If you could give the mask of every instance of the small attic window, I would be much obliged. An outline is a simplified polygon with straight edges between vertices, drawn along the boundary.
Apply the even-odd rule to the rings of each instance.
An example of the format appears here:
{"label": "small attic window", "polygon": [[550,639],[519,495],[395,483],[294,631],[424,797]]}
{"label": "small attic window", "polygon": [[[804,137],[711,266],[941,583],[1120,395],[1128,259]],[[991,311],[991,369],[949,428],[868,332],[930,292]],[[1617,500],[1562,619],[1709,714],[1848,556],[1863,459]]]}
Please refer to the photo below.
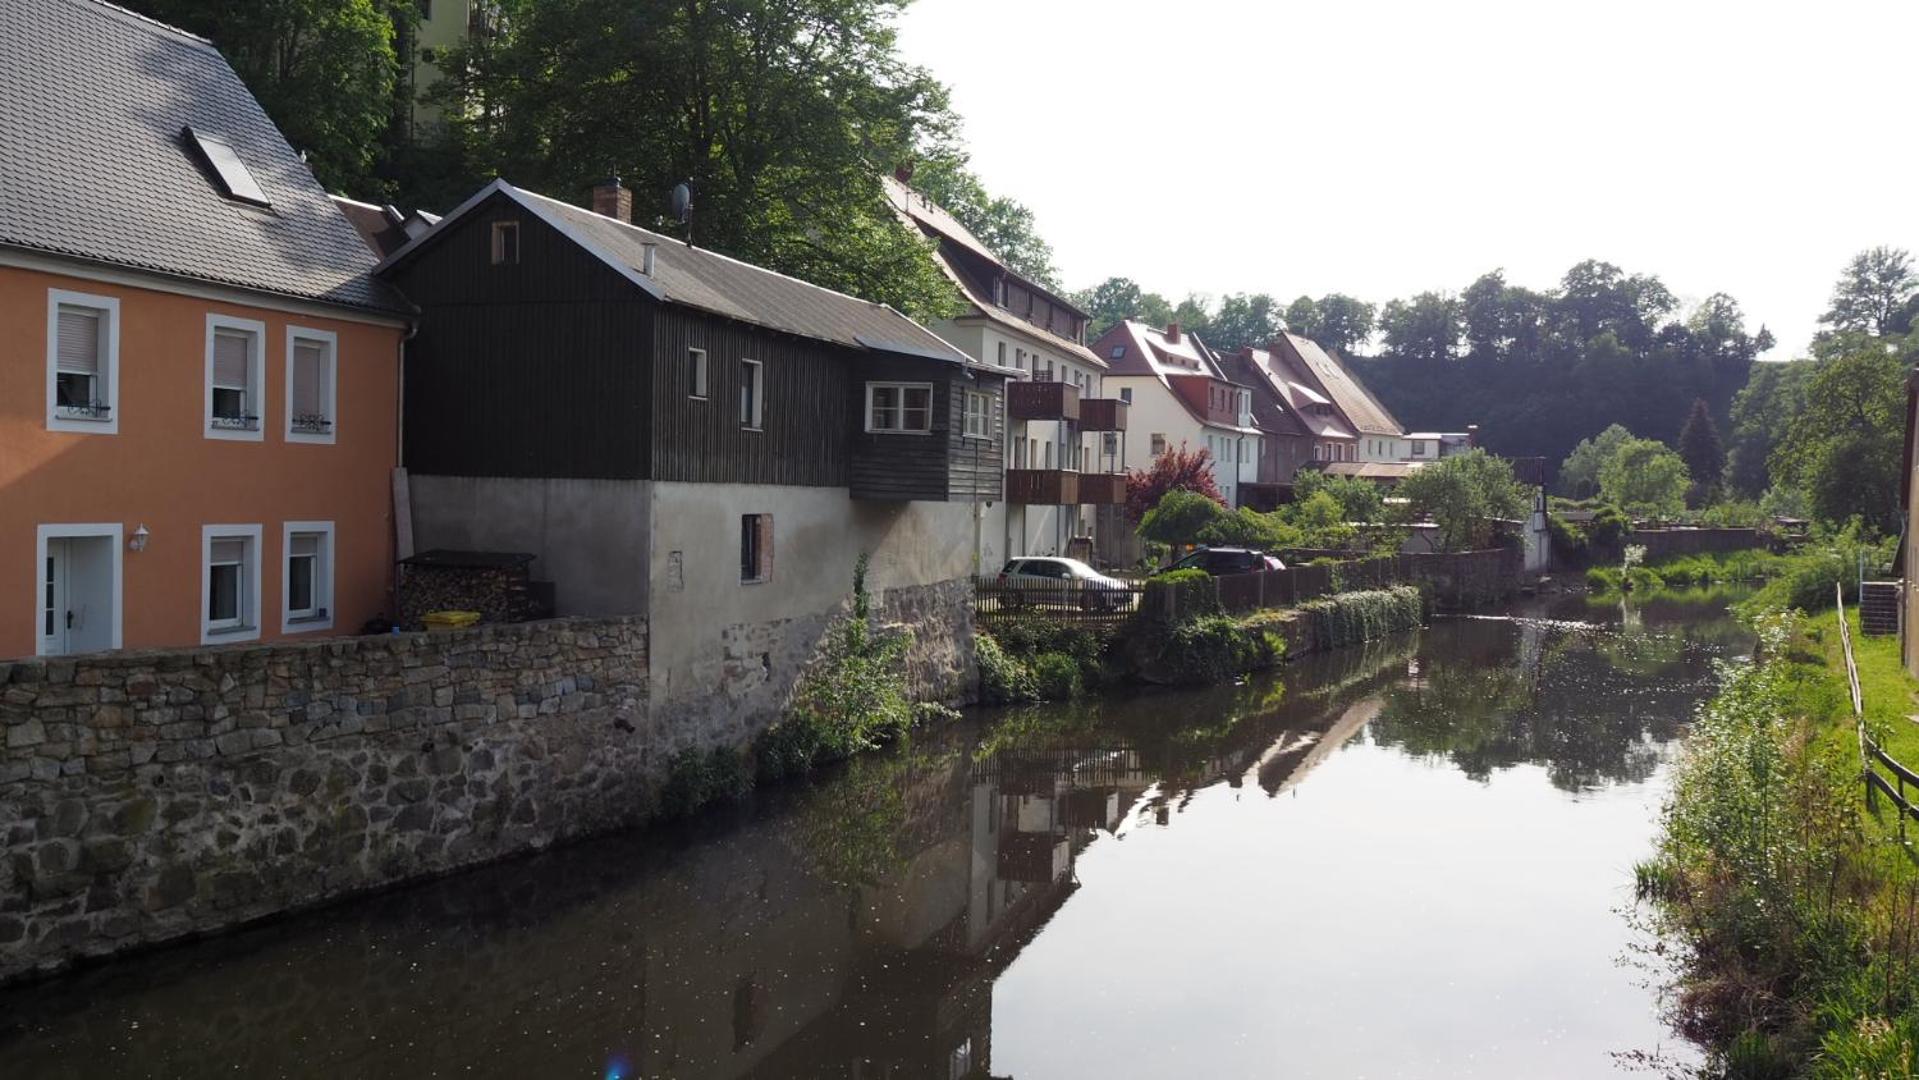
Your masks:
{"label": "small attic window", "polygon": [[270,206],[270,202],[235,149],[224,140],[199,132],[188,126],[183,129],[183,135],[198,149],[204,160],[215,172],[227,197],[261,206]]}

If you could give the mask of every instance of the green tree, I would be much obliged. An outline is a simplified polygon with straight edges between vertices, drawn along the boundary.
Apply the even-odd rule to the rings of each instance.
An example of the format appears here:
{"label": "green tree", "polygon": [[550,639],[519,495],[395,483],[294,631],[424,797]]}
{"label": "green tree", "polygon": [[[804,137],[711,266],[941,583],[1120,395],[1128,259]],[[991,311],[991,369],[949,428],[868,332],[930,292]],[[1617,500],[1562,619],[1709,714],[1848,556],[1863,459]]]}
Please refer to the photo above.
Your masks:
{"label": "green tree", "polygon": [[1685,509],[1685,498],[1692,481],[1684,460],[1663,443],[1647,439],[1630,439],[1617,447],[1600,469],[1600,489],[1605,500],[1633,516],[1668,519],[1679,517]]}
{"label": "green tree", "polygon": [[1134,319],[1151,326],[1163,327],[1172,320],[1172,306],[1157,293],[1144,292],[1137,283],[1125,277],[1110,277],[1093,288],[1074,292],[1070,298],[1091,316],[1088,329],[1088,341],[1101,335],[1112,326],[1127,319]]}
{"label": "green tree", "polygon": [[1815,365],[1809,361],[1785,363],[1762,363],[1751,365],[1749,379],[1730,404],[1726,483],[1732,491],[1744,497],[1757,498],[1773,486],[1767,463],[1776,446],[1784,439],[1790,423],[1803,407],[1805,388]]}
{"label": "green tree", "polygon": [[1394,494],[1407,500],[1412,512],[1433,522],[1439,529],[1441,548],[1447,551],[1477,550],[1490,546],[1497,531],[1497,519],[1522,518],[1529,505],[1525,490],[1515,479],[1511,463],[1477,448],[1424,465],[1401,481]]}
{"label": "green tree", "polygon": [[1218,501],[1195,491],[1176,489],[1167,492],[1142,518],[1138,527],[1138,534],[1143,540],[1179,547],[1201,543],[1210,530],[1233,521],[1235,516]]}
{"label": "green tree", "polygon": [[125,0],[134,10],[212,39],[296,151],[304,151],[317,178],[329,190],[379,201],[389,190],[375,175],[383,136],[392,118],[399,62],[394,49],[395,17],[380,0],[253,0],[239,5],[227,0]]}
{"label": "green tree", "polygon": [[1341,520],[1360,524],[1376,524],[1385,522],[1387,518],[1382,490],[1376,483],[1356,477],[1330,476],[1318,469],[1304,469],[1296,474],[1294,481],[1295,502],[1304,502],[1321,493],[1328,494],[1340,508]]}
{"label": "green tree", "polygon": [[1495,270],[1481,276],[1461,294],[1461,315],[1468,356],[1483,363],[1499,363],[1536,357],[1545,329],[1547,299],[1536,292],[1507,284],[1501,270]]}
{"label": "green tree", "polygon": [[989,193],[961,156],[951,153],[916,164],[910,181],[917,190],[948,211],[1013,270],[1048,287],[1058,289],[1052,250],[1038,231],[1032,210],[1017,201]]}
{"label": "green tree", "polygon": [[1375,330],[1376,309],[1373,305],[1339,293],[1330,293],[1316,301],[1307,296],[1300,296],[1287,307],[1284,318],[1288,329],[1314,341],[1323,347],[1341,353],[1349,353],[1371,340]]}
{"label": "green tree", "polygon": [[1603,466],[1621,446],[1635,438],[1631,432],[1619,424],[1612,424],[1596,436],[1581,441],[1560,466],[1558,480],[1562,493],[1574,498],[1587,498],[1599,493],[1600,486],[1600,473]]}
{"label": "green tree", "polygon": [[1351,522],[1368,520],[1350,517],[1345,506],[1330,490],[1319,489],[1301,497],[1284,509],[1283,515],[1287,523],[1300,532],[1300,546],[1319,549],[1344,549],[1352,547],[1358,531]]}
{"label": "green tree", "polygon": [[1908,328],[1899,321],[1907,303],[1919,289],[1919,275],[1915,275],[1910,253],[1903,249],[1880,246],[1859,253],[1849,262],[1834,287],[1829,309],[1819,320],[1834,333],[1870,334],[1880,336],[1905,333]]}
{"label": "green tree", "polygon": [[1265,347],[1281,333],[1284,324],[1276,303],[1270,295],[1261,294],[1228,294],[1222,299],[1218,311],[1210,317],[1205,341],[1212,347],[1228,351],[1236,351],[1244,346]]}
{"label": "green tree", "polygon": [[1136,523],[1143,521],[1145,514],[1160,503],[1169,492],[1180,490],[1197,493],[1225,508],[1225,500],[1218,488],[1214,475],[1214,462],[1210,451],[1204,448],[1190,451],[1183,442],[1177,447],[1170,448],[1157,456],[1148,469],[1129,471],[1127,478],[1127,506],[1129,518]]}
{"label": "green tree", "polygon": [[949,152],[955,123],[944,87],[898,55],[890,0],[495,0],[497,32],[478,36],[440,59],[448,75],[432,93],[447,109],[448,137],[470,182],[496,174],[559,197],[579,199],[606,174],[620,174],[635,191],[636,220],[679,236],[686,230],[664,217],[673,185],[688,180],[696,197],[690,238],[700,245],[929,319],[955,311],[957,294],[929,257],[930,244],[902,225],[886,202],[879,177],[905,161]]}
{"label": "green tree", "polygon": [[1435,292],[1424,292],[1407,301],[1396,300],[1388,302],[1380,315],[1379,325],[1386,357],[1418,367],[1433,367],[1457,358],[1463,331],[1463,308],[1458,299]]}
{"label": "green tree", "polygon": [[1858,515],[1869,527],[1882,531],[1897,529],[1906,401],[1905,369],[1900,359],[1875,338],[1831,341],[1834,352],[1818,362],[1806,385],[1804,403],[1770,458],[1771,474],[1777,483],[1805,490],[1815,516],[1834,525]]}
{"label": "green tree", "polygon": [[1681,431],[1678,449],[1694,481],[1692,496],[1693,505],[1702,506],[1714,501],[1720,488],[1725,466],[1725,452],[1709,407],[1703,398],[1696,398]]}

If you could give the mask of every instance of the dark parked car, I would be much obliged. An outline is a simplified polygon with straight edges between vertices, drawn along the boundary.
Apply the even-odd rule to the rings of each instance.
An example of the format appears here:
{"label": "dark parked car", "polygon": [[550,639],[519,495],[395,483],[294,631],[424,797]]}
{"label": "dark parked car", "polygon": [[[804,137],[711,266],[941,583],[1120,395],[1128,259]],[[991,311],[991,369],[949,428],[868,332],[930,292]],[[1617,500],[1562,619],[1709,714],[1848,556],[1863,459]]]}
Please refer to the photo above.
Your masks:
{"label": "dark parked car", "polygon": [[1190,553],[1171,564],[1166,570],[1196,568],[1215,576],[1248,573],[1265,570],[1285,570],[1283,562],[1276,557],[1251,549],[1227,547],[1203,547]]}

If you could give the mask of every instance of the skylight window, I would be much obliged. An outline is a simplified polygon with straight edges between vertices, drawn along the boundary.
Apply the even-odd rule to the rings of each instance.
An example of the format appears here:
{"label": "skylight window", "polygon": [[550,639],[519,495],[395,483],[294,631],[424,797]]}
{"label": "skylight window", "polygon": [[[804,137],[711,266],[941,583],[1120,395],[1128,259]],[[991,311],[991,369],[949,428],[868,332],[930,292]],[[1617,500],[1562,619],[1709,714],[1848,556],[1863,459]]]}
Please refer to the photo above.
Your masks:
{"label": "skylight window", "polygon": [[227,196],[237,200],[267,207],[271,203],[235,149],[225,141],[195,130],[188,126],[183,129],[184,136],[197,147],[206,163],[213,169]]}

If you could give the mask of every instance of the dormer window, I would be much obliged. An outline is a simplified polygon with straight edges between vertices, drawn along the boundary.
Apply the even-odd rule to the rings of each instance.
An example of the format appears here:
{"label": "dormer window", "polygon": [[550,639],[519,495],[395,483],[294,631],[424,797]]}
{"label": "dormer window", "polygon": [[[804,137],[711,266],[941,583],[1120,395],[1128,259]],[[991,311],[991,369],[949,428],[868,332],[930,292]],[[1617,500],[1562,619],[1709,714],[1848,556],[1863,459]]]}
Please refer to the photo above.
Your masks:
{"label": "dormer window", "polygon": [[183,130],[183,135],[198,151],[203,160],[214,173],[227,197],[263,207],[272,205],[235,149],[225,141],[187,126]]}

